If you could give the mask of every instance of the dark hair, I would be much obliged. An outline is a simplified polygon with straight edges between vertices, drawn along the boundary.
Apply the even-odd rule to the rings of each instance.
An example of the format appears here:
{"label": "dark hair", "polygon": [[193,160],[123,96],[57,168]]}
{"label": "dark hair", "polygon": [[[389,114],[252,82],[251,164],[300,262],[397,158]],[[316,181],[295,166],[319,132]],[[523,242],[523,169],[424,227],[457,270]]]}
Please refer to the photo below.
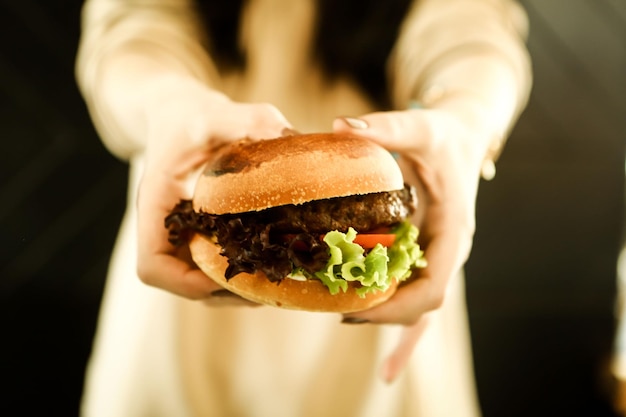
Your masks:
{"label": "dark hair", "polygon": [[[340,75],[346,75],[354,79],[381,107],[387,107],[389,103],[386,66],[389,55],[397,38],[400,25],[408,10],[411,0],[387,0],[383,2],[376,0],[317,0],[317,17],[314,36],[314,56],[320,63],[327,77],[332,79]],[[206,24],[211,44],[208,47],[222,69],[242,68],[245,64],[245,57],[238,44],[237,38],[240,15],[246,0],[217,1],[213,0],[199,0],[197,6]]]}
{"label": "dark hair", "polygon": [[241,12],[246,0],[197,0],[196,7],[205,24],[209,37],[207,48],[222,69],[236,69],[245,67],[245,57],[238,43],[239,19],[240,21]]}

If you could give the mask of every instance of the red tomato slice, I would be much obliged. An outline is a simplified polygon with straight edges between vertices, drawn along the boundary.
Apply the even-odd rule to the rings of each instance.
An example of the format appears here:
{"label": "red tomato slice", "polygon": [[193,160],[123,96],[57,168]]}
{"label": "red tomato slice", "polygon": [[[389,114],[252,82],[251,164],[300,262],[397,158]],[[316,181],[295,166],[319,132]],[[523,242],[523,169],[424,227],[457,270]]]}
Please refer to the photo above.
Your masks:
{"label": "red tomato slice", "polygon": [[356,238],[354,239],[354,243],[359,245],[366,249],[370,249],[375,247],[379,243],[384,246],[388,247],[392,246],[395,240],[396,235],[392,234],[368,234],[357,234]]}
{"label": "red tomato slice", "polygon": [[[372,249],[379,243],[383,246],[388,247],[392,246],[395,241],[396,235],[391,233],[384,233],[389,231],[388,227],[386,230],[382,229],[377,233],[361,233],[357,234],[353,242],[359,245],[365,249]],[[296,234],[284,234],[282,237],[285,242],[289,242],[295,238]],[[300,250],[304,250],[304,242],[295,242],[296,246],[293,249]],[[320,235],[320,240],[323,240],[325,235]],[[302,243],[302,246],[297,244]]]}

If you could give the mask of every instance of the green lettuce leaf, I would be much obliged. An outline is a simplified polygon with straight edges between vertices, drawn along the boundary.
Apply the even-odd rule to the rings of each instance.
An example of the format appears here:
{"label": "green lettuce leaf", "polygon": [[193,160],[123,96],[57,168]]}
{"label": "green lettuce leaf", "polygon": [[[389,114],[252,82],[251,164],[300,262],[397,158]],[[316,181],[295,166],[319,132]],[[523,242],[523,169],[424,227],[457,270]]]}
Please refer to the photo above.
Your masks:
{"label": "green lettuce leaf", "polygon": [[395,242],[389,249],[389,255],[390,261],[388,265],[389,275],[401,281],[407,279],[411,274],[412,269],[417,268],[424,268],[427,263],[422,251],[417,243],[417,239],[419,233],[417,228],[409,222],[406,221],[402,223],[393,231],[396,236]]}
{"label": "green lettuce leaf", "polygon": [[353,243],[357,233],[354,229],[350,228],[347,233],[333,231],[326,234],[323,240],[329,245],[330,257],[324,269],[316,273],[315,277],[319,279],[328,287],[331,294],[336,294],[340,291],[346,291],[348,287],[348,281],[357,281],[362,285],[357,290],[357,294],[363,297],[369,292],[387,290],[391,284],[394,277],[400,281],[407,279],[411,274],[412,268],[423,267],[427,264],[417,243],[418,229],[409,222],[405,221],[392,231],[397,236],[390,249],[378,244],[365,255],[365,251],[360,245]]}

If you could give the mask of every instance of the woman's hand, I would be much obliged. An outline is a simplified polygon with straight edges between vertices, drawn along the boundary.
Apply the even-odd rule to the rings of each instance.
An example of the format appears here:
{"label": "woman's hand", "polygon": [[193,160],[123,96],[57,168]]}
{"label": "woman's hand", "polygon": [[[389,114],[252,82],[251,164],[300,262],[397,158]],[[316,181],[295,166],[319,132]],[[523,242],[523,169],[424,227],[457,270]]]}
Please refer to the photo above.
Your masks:
{"label": "woman's hand", "polygon": [[281,113],[273,106],[266,104],[244,104],[233,102],[221,94],[208,90],[204,87],[187,89],[183,86],[174,92],[161,96],[160,100],[146,110],[148,137],[145,152],[145,167],[139,188],[137,204],[138,218],[138,251],[137,268],[140,279],[145,283],[191,299],[204,299],[211,304],[248,303],[235,295],[224,298],[224,294],[231,295],[199,270],[192,261],[187,247],[176,248],[168,242],[168,231],[164,226],[165,217],[180,199],[192,199],[193,189],[200,169],[215,148],[228,142],[247,137],[254,139],[278,137],[290,125]]}
{"label": "woman's hand", "polygon": [[475,203],[481,167],[487,144],[486,134],[472,117],[462,117],[463,112],[457,112],[450,109],[412,109],[406,111],[371,113],[358,119],[340,118],[336,120],[333,127],[336,132],[347,132],[368,138],[401,155],[400,165],[408,165],[409,173],[405,168],[405,180],[417,186],[419,199],[417,224],[420,231],[419,241],[424,251],[428,266],[415,272],[409,281],[400,287],[394,296],[386,303],[366,311],[346,315],[346,322],[394,323],[405,325],[404,333],[396,349],[387,360],[383,368],[383,378],[391,382],[405,366],[416,343],[426,326],[429,312],[439,308],[444,301],[448,283],[459,272],[469,256],[475,227]]}

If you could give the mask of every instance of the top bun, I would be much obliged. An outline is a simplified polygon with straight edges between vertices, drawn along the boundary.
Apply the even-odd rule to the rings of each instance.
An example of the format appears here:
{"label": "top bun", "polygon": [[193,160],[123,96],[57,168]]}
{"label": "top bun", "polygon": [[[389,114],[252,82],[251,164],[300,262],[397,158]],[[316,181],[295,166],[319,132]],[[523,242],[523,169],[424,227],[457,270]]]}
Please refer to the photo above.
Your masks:
{"label": "top bun", "polygon": [[401,170],[391,154],[379,145],[359,137],[329,133],[318,133],[289,136],[257,141],[245,139],[233,143],[219,150],[209,163],[197,183],[193,202],[194,210],[214,214],[238,213],[265,209],[288,204],[300,204],[315,200],[403,189],[403,179]]}

